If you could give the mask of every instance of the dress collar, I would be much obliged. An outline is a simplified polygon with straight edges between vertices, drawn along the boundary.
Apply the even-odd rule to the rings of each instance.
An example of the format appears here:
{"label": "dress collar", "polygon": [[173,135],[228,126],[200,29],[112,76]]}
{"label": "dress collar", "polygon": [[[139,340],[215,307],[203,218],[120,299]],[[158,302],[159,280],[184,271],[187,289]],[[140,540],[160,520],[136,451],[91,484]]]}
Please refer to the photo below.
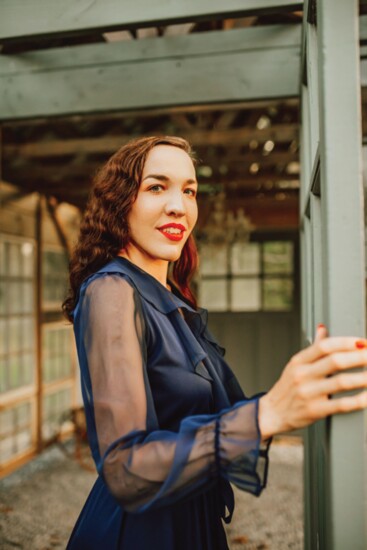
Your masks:
{"label": "dress collar", "polygon": [[200,308],[196,310],[191,306],[188,303],[174,284],[170,280],[169,283],[173,291],[170,291],[156,279],[148,273],[129,260],[121,256],[117,256],[111,261],[100,269],[97,273],[122,273],[127,275],[141,296],[159,311],[166,315],[179,308],[183,308],[192,314],[198,314],[202,320],[206,320],[207,314],[207,310]]}

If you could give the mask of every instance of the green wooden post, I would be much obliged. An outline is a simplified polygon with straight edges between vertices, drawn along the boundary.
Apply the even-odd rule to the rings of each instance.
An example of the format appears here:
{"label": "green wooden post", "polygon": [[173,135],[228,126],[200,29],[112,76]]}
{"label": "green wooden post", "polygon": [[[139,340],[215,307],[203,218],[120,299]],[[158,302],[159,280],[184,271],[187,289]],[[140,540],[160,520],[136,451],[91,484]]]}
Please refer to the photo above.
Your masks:
{"label": "green wooden post", "polygon": [[[363,193],[361,173],[361,136],[358,0],[318,0],[316,15],[311,9],[316,3],[305,7],[303,51],[305,69],[302,90],[302,196],[301,200],[303,277],[311,277],[313,282],[303,281],[303,317],[304,339],[310,342],[317,322],[325,322],[331,335],[365,335],[365,299]],[[305,546],[306,550],[361,550],[367,548],[367,511],[366,412],[335,416],[310,428],[306,436],[305,479]]]}

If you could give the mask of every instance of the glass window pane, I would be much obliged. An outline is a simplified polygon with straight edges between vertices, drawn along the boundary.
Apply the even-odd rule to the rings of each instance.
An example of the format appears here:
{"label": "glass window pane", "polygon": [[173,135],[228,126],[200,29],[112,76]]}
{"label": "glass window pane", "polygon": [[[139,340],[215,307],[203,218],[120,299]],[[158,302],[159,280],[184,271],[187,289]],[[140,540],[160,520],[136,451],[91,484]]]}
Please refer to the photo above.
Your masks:
{"label": "glass window pane", "polygon": [[32,313],[34,308],[34,286],[32,282],[24,282],[23,285],[23,312],[26,313]]}
{"label": "glass window pane", "polygon": [[259,279],[245,278],[247,279],[233,279],[231,289],[232,294],[231,297],[231,311],[253,311],[261,309],[261,285]]}
{"label": "glass window pane", "polygon": [[23,403],[16,408],[16,418],[17,428],[21,428],[30,425],[31,421],[31,406],[29,402],[25,403]]}
{"label": "glass window pane", "polygon": [[201,281],[199,289],[199,300],[200,306],[212,311],[225,311],[228,309],[227,300],[227,279],[211,280],[205,280],[205,279]]}
{"label": "glass window pane", "polygon": [[35,248],[32,242],[25,242],[21,244],[21,249],[23,264],[22,273],[23,277],[34,277],[35,257]]}
{"label": "glass window pane", "polygon": [[293,281],[290,279],[283,279],[269,278],[264,280],[264,309],[269,310],[291,310],[293,305]]}
{"label": "glass window pane", "polygon": [[61,428],[63,414],[70,409],[72,400],[71,399],[72,393],[70,387],[44,396],[43,417],[43,435],[45,439],[47,439],[55,435]]}
{"label": "glass window pane", "polygon": [[7,362],[5,358],[0,358],[0,393],[2,393],[8,390],[7,371]]}
{"label": "glass window pane", "polygon": [[14,389],[21,386],[23,382],[21,376],[22,376],[21,361],[20,357],[18,356],[11,356],[9,359],[9,367],[10,389]]}
{"label": "glass window pane", "polygon": [[43,254],[43,300],[47,308],[57,309],[61,308],[61,303],[65,296],[68,282],[68,262],[66,254],[63,250],[45,250]]}
{"label": "glass window pane", "polygon": [[0,440],[0,463],[4,463],[6,461],[10,459],[16,454],[14,437],[10,436],[2,440]]}
{"label": "glass window pane", "polygon": [[32,351],[35,347],[35,323],[33,317],[22,317],[22,334],[23,342],[22,340],[23,350],[28,351]]}
{"label": "glass window pane", "polygon": [[9,341],[8,339],[9,352],[19,352],[21,349],[21,330],[22,326],[20,318],[9,318],[8,321],[8,329]]}
{"label": "glass window pane", "polygon": [[22,356],[22,362],[23,384],[25,385],[29,385],[34,383],[34,379],[36,368],[35,357],[34,353],[24,353]]}
{"label": "glass window pane", "polygon": [[31,402],[26,402],[9,409],[0,412],[0,463],[10,459],[16,455],[28,449],[32,446],[31,411]]}
{"label": "glass window pane", "polygon": [[200,271],[201,275],[222,275],[227,274],[227,254],[228,248],[226,244],[218,244],[214,245],[202,245],[200,248]]}
{"label": "glass window pane", "polygon": [[4,435],[12,433],[14,430],[14,410],[10,409],[6,409],[6,410],[0,412],[0,435]]}
{"label": "glass window pane", "polygon": [[275,241],[273,242],[267,242],[263,244],[264,258],[264,272],[267,274],[293,274],[293,243],[288,241]]}
{"label": "glass window pane", "polygon": [[260,271],[260,245],[257,243],[239,243],[234,244],[232,247],[231,262],[231,266],[232,274],[240,274],[257,275]]}
{"label": "glass window pane", "polygon": [[60,375],[60,376],[64,378],[65,377],[71,376],[72,372],[72,360],[71,351],[71,347],[70,345],[70,350],[63,356],[62,361],[62,369]]}
{"label": "glass window pane", "polygon": [[0,315],[4,315],[6,312],[7,304],[7,300],[6,285],[5,281],[0,281]]}
{"label": "glass window pane", "polygon": [[17,451],[18,453],[23,452],[30,448],[32,444],[31,429],[26,429],[28,430],[23,430],[17,433],[16,438]]}
{"label": "glass window pane", "polygon": [[20,244],[16,243],[12,243],[8,242],[7,244],[8,252],[8,262],[9,274],[15,276],[21,275],[21,263]]}
{"label": "glass window pane", "polygon": [[0,319],[0,356],[4,355],[6,353],[7,347],[7,343],[6,324],[6,320],[4,319]]}
{"label": "glass window pane", "polygon": [[0,275],[4,275],[6,273],[5,258],[5,243],[2,241],[0,241]]}
{"label": "glass window pane", "polygon": [[6,288],[9,295],[9,305],[8,310],[10,314],[17,314],[21,312],[23,307],[22,302],[22,283],[15,281],[9,281]]}

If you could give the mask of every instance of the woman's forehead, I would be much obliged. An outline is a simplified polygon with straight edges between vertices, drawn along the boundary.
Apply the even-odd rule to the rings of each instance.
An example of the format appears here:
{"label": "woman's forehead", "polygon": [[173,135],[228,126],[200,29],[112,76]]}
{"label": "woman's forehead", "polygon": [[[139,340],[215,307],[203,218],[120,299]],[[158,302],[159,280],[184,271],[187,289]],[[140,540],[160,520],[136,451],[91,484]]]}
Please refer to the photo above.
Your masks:
{"label": "woman's forehead", "polygon": [[143,170],[143,177],[152,172],[155,173],[167,174],[171,171],[175,172],[180,171],[188,173],[188,177],[195,177],[195,168],[192,160],[186,151],[177,147],[169,145],[158,145],[149,152],[146,159]]}

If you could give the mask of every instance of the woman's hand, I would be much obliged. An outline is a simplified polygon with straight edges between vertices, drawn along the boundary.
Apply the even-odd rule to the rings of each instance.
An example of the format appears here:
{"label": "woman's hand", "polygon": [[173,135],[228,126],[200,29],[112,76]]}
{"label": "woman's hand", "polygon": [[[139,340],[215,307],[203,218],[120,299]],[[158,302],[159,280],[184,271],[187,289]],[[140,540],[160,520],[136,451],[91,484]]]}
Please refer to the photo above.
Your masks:
{"label": "woman's hand", "polygon": [[328,337],[324,326],[320,325],[317,330],[316,338],[313,344],[293,356],[285,368],[280,378],[267,394],[260,398],[259,405],[259,428],[264,440],[276,434],[304,427],[332,414],[349,412],[359,410],[367,407],[367,392],[330,399],[329,396],[341,392],[367,388],[367,371],[348,372],[348,369],[367,365],[367,340],[350,337]]}

